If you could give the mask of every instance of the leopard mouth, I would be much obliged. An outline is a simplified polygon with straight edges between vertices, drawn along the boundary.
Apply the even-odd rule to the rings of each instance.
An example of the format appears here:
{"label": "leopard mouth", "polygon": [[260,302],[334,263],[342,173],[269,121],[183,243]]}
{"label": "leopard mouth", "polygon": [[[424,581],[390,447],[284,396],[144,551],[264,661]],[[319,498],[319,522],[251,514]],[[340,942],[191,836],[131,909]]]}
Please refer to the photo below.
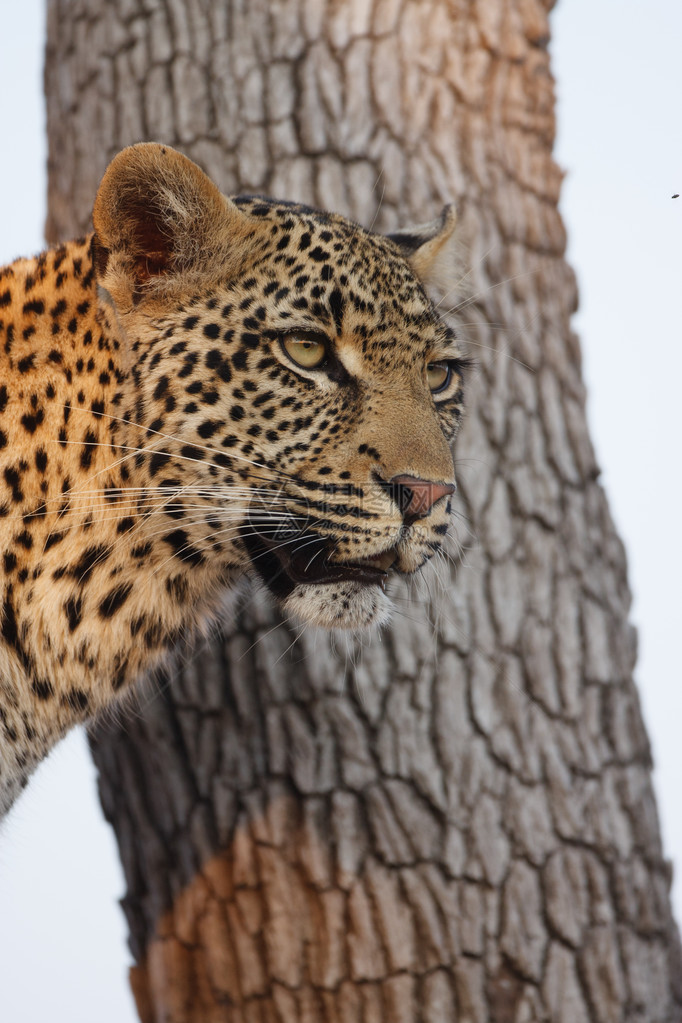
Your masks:
{"label": "leopard mouth", "polygon": [[286,599],[298,585],[319,585],[350,581],[366,586],[379,586],[385,593],[388,574],[399,556],[394,548],[353,561],[333,561],[334,545],[328,538],[290,523],[286,527],[276,526],[266,520],[252,523],[242,529],[242,540],[254,568],[273,595],[280,600]]}

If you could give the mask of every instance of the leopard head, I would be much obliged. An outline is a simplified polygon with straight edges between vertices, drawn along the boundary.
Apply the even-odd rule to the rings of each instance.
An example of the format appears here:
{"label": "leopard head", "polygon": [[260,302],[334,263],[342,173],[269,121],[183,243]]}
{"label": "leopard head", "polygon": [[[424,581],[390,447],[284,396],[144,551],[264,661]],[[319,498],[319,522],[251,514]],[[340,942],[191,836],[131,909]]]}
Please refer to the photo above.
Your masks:
{"label": "leopard head", "polygon": [[214,571],[227,579],[244,570],[258,577],[288,614],[307,623],[357,629],[386,620],[391,610],[390,576],[416,572],[443,546],[455,484],[451,447],[462,413],[462,355],[454,334],[429,296],[431,286],[452,289],[454,209],[447,206],[436,222],[389,236],[378,235],[341,216],[290,203],[254,197],[226,198],[194,163],[166,146],[142,143],[121,152],[107,169],[94,206],[94,253],[102,300],[115,318],[125,351],[130,390],[121,401],[121,431],[140,448],[137,483],[165,496],[159,522],[172,506],[168,530],[185,538],[173,555],[192,571]]}

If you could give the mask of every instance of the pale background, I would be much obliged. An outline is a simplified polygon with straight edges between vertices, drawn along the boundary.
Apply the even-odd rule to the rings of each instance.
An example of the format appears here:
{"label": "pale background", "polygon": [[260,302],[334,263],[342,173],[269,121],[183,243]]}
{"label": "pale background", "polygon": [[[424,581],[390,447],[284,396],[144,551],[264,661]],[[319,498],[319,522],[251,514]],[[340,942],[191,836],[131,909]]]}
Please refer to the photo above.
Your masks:
{"label": "pale background", "polygon": [[[562,0],[552,17],[554,69],[559,100],[558,160],[568,172],[561,205],[569,233],[569,257],[579,276],[581,308],[573,323],[582,337],[591,427],[613,513],[629,553],[634,620],[641,633],[637,675],[656,764],[655,777],[667,854],[682,871],[682,817],[678,787],[682,772],[682,697],[679,647],[682,565],[680,498],[682,390],[682,200],[670,197],[682,189],[682,56],[682,3],[672,0]],[[0,1017],[7,1023],[130,1023],[137,1020],[128,991],[124,920],[116,902],[124,889],[114,841],[96,802],[94,773],[80,732],[67,739],[41,768],[5,825],[0,840]],[[42,99],[42,49],[44,34],[42,0],[3,1],[0,51],[0,263],[41,249],[45,208],[45,145]],[[677,880],[674,893],[677,920],[682,920],[682,885]]]}

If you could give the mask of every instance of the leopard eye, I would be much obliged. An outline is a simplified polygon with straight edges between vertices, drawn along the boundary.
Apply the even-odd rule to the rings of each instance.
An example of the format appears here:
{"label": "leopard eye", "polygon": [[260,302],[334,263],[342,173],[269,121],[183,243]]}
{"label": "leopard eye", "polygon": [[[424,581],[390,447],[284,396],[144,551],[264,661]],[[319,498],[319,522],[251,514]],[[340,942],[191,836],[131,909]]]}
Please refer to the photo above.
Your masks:
{"label": "leopard eye", "polygon": [[446,389],[451,379],[451,364],[447,361],[443,360],[427,364],[427,381],[430,389],[433,394],[438,394]]}
{"label": "leopard eye", "polygon": [[281,343],[286,353],[295,364],[306,369],[312,369],[317,368],[323,364],[327,357],[327,350],[324,341],[314,335],[309,335],[304,332],[292,332],[283,337]]}

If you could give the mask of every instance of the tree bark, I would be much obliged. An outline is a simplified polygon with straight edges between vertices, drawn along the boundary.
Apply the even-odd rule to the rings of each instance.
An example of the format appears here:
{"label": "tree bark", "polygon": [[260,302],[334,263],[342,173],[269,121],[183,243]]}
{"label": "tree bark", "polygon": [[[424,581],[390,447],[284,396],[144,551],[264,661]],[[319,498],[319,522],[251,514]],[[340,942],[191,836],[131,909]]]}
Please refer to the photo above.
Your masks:
{"label": "tree bark", "polygon": [[92,733],[104,811],[117,833],[128,889],[124,901],[135,963],[130,976],[141,1021],[373,1023],[673,1023],[682,1019],[682,963],[652,790],[650,753],[632,677],[635,654],[624,553],[609,516],[586,426],[578,341],[569,327],[577,296],[557,206],[562,174],[553,161],[554,100],[548,53],[550,0],[219,0],[50,0],[46,73],[50,151],[48,236],[54,240],[85,230],[99,176],[119,147],[149,137],[177,146],[202,165],[225,192],[255,191],[336,209],[380,230],[427,220],[454,197],[460,212],[464,276],[450,303],[477,364],[469,385],[468,418],[456,451],[460,490],[454,530],[463,552],[402,595],[393,628],[348,644],[280,622],[260,593],[249,593],[224,629],[140,696],[139,707]]}

